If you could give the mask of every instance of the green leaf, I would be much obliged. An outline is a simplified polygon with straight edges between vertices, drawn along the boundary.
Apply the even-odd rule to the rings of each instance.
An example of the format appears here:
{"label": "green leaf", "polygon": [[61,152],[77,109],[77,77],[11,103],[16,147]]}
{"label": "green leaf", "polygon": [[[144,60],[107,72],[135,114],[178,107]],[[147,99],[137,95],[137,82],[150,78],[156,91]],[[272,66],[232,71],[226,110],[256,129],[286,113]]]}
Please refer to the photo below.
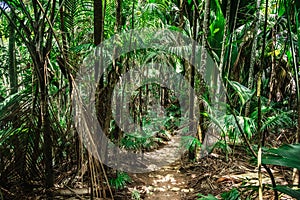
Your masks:
{"label": "green leaf", "polygon": [[123,172],[117,172],[117,176],[118,177],[109,179],[109,182],[110,186],[111,186],[117,189],[117,190],[119,189],[123,189],[126,185],[126,184],[131,182],[131,178],[130,177],[127,173]]}
{"label": "green leaf", "polygon": [[198,194],[198,196],[202,197],[197,199],[200,200],[219,200],[211,194],[206,195],[208,196],[201,195],[203,194]]}
{"label": "green leaf", "polygon": [[240,196],[239,198],[240,195],[237,189],[235,188],[231,189],[229,192],[225,192],[221,194],[221,196],[223,199],[230,200],[240,200]]}
{"label": "green leaf", "polygon": [[300,169],[300,144],[285,144],[278,148],[274,149],[270,149],[263,152],[262,161],[263,164],[267,164],[283,166]]}
{"label": "green leaf", "polygon": [[288,60],[289,63],[292,63],[292,55],[291,51],[287,51],[286,53]]}
{"label": "green leaf", "polygon": [[179,28],[175,26],[169,26],[168,29],[172,31],[176,31],[181,32],[183,31]]}
{"label": "green leaf", "polygon": [[280,5],[279,8],[278,15],[279,19],[285,12],[285,9],[283,5]]}
{"label": "green leaf", "polygon": [[235,81],[231,81],[227,79],[228,82],[239,96],[242,104],[243,105],[251,99],[255,92],[254,90],[251,90],[248,88]]}
{"label": "green leaf", "polygon": [[250,121],[248,120],[252,120],[251,119],[244,117],[244,130],[248,137],[250,138],[252,135],[251,127],[250,126]]}
{"label": "green leaf", "polygon": [[286,186],[278,185],[275,189],[292,197],[298,199],[300,199],[300,190],[295,190],[290,188]]}
{"label": "green leaf", "polygon": [[292,115],[294,113],[288,112],[281,112],[279,113],[274,115],[266,118],[266,120],[264,120],[263,125],[261,129],[261,130],[272,129],[285,128],[285,127],[289,128],[293,126],[293,122]]}
{"label": "green leaf", "polygon": [[218,32],[220,29],[221,28],[216,28],[213,32],[214,34]]}

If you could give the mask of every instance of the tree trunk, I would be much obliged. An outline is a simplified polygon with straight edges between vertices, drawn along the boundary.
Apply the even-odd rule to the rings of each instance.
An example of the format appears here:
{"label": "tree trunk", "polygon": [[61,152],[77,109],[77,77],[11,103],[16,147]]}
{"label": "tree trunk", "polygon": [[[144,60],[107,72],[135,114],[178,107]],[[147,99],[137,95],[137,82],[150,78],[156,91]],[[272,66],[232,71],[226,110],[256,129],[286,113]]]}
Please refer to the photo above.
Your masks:
{"label": "tree trunk", "polygon": [[[98,0],[94,0],[94,45],[98,47],[96,47],[95,53],[98,59],[95,62],[94,72],[95,74],[95,81],[98,81],[98,87],[96,90],[100,92],[96,94],[99,98],[97,102],[97,113],[101,114],[100,119],[100,124],[103,129],[104,133],[107,133],[109,124],[108,119],[110,122],[110,110],[107,110],[110,108],[110,104],[108,103],[109,99],[105,97],[105,92],[107,88],[104,87],[103,60],[102,46],[100,49],[99,46],[103,41],[104,37],[103,35],[104,31],[104,17],[105,7],[106,1]],[[107,168],[103,166],[103,164],[90,155],[88,155],[89,167],[90,182],[91,188],[91,194],[90,198],[93,199],[95,194],[96,197],[101,197],[106,198],[106,193],[105,189],[100,190],[102,191],[94,191],[94,185],[99,185],[104,188],[104,182],[108,182],[105,174]],[[110,98],[112,96],[107,94]]]}
{"label": "tree trunk", "polygon": [[[9,63],[9,71],[10,89],[10,94],[14,94],[18,92],[18,88],[17,73],[16,64],[15,47],[15,29],[13,25],[11,23],[9,26]],[[13,15],[12,14],[12,19],[14,19]]]}
{"label": "tree trunk", "polygon": [[[251,89],[253,88],[254,72],[254,66],[256,59],[257,38],[257,36],[259,27],[260,19],[260,8],[261,0],[259,0],[257,1],[256,10],[257,8],[256,12],[255,27],[252,47],[251,52],[250,65],[249,69],[248,84],[248,88]],[[246,117],[248,117],[250,113],[250,105],[251,101],[250,101],[246,103],[245,114]]]}
{"label": "tree trunk", "polygon": [[116,18],[115,29],[115,33],[118,32],[120,32],[121,28],[122,21],[121,20],[121,12],[122,4],[122,0],[117,0],[115,1],[116,5]]}
{"label": "tree trunk", "polygon": [[274,87],[275,83],[276,85],[277,80],[275,79],[276,71],[275,72],[276,64],[276,60],[275,62],[276,57],[275,53],[276,39],[276,33],[274,29],[272,29],[272,40],[273,38],[272,45],[272,52],[273,52],[271,56],[271,62],[272,60],[271,66],[271,70],[269,84],[269,90],[270,88],[268,100],[268,105],[270,105],[272,99],[272,95]]}
{"label": "tree trunk", "polygon": [[[101,0],[94,0],[94,45],[97,46],[103,42],[104,23],[104,16],[103,1]],[[98,80],[98,75],[103,73],[102,72],[102,49],[98,49],[97,47],[96,51],[96,55],[100,54],[100,59],[98,60],[96,60],[95,67],[95,79]],[[102,88],[103,88],[103,78],[100,77],[99,87]]]}
{"label": "tree trunk", "polygon": [[266,0],[265,13],[265,17],[263,37],[262,49],[261,58],[259,66],[259,69],[257,81],[257,88],[258,112],[257,121],[258,147],[258,151],[257,155],[258,155],[257,159],[258,169],[258,174],[259,188],[258,192],[259,196],[258,195],[259,200],[263,200],[263,187],[262,170],[261,172],[262,164],[262,149],[264,141],[262,141],[264,138],[263,133],[261,129],[262,125],[262,112],[261,99],[262,79],[263,68],[263,64],[262,59],[263,61],[265,51],[266,43],[266,37],[267,25],[268,17],[267,19],[268,4],[268,0]]}
{"label": "tree trunk", "polygon": [[[205,0],[204,17],[202,29],[203,29],[203,32],[201,44],[201,56],[200,71],[200,75],[203,76],[205,75],[205,70],[207,62],[207,50],[206,52],[207,46],[207,42],[209,24],[210,14],[210,0]],[[203,157],[206,152],[208,145],[206,134],[201,127],[204,122],[204,117],[200,115],[198,129],[202,131],[202,137],[201,135],[202,141],[201,141],[203,144],[201,149],[201,153],[200,157]],[[200,95],[204,95],[205,90],[205,86],[204,77],[200,77]],[[204,112],[204,107],[203,103],[200,103],[199,106],[199,111],[200,113]]]}
{"label": "tree trunk", "polygon": [[[195,124],[194,121],[195,120],[194,113],[194,103],[195,105],[194,99],[195,95],[194,94],[194,86],[195,80],[194,82],[195,76],[195,59],[196,49],[197,31],[197,21],[198,15],[197,10],[195,7],[194,12],[194,14],[193,19],[194,17],[193,24],[193,37],[192,52],[190,66],[190,82],[189,101],[190,110],[189,113],[189,123],[190,123],[189,127],[189,131],[190,133],[194,133],[196,130]],[[196,146],[189,149],[189,158],[190,160],[194,160],[195,159],[197,154],[196,152],[197,146]],[[200,137],[197,137],[197,139],[200,139]],[[197,5],[195,5],[193,6],[197,7]]]}
{"label": "tree trunk", "polygon": [[220,60],[219,69],[220,77],[222,80],[223,76],[222,76],[224,65],[224,61],[226,60],[224,60],[226,49],[227,40],[227,36],[229,28],[230,12],[231,0],[227,0],[226,13],[226,18],[224,26],[224,31],[222,43],[222,46]]}
{"label": "tree trunk", "polygon": [[[223,36],[221,53],[220,58],[220,62],[219,66],[218,73],[215,74],[217,80],[215,81],[217,82],[216,85],[217,88],[216,93],[218,96],[221,95],[223,83],[223,74],[224,68],[225,54],[227,46],[227,37],[229,28],[230,18],[230,14],[231,0],[227,0],[226,13],[226,18],[224,26],[224,31]],[[226,163],[228,160],[228,153],[227,149],[225,150],[226,156]],[[218,97],[216,95],[215,99],[217,103],[218,101]],[[224,140],[226,146],[226,137],[224,134]],[[230,64],[230,61],[229,62]]]}

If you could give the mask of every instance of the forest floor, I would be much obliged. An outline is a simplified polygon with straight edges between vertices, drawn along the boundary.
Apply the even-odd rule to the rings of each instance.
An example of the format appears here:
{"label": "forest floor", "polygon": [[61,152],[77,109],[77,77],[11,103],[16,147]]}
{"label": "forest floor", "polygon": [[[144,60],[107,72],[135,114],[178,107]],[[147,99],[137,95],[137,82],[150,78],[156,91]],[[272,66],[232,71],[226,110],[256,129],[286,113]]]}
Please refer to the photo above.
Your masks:
{"label": "forest floor", "polygon": [[[130,174],[132,181],[124,190],[117,192],[115,199],[129,199],[162,200],[178,200],[182,199],[193,200],[200,198],[199,194],[206,195],[211,194],[222,200],[221,194],[235,188],[239,191],[241,199],[257,199],[256,192],[258,183],[257,176],[257,169],[255,164],[251,164],[251,157],[247,155],[245,149],[241,148],[235,150],[234,154],[230,156],[228,161],[225,160],[225,156],[217,152],[213,153],[208,156],[201,159],[197,162],[190,162],[186,159],[179,160],[168,166],[163,167],[156,171],[146,173]],[[290,185],[291,171],[280,167],[272,167],[272,171],[278,184]],[[264,199],[274,199],[274,194],[271,188],[271,182],[267,172],[263,169],[263,183],[265,184],[264,195]],[[284,200],[293,198],[280,194],[280,199]]]}
{"label": "forest floor", "polygon": [[[119,200],[124,200],[128,199],[135,200],[195,200],[199,199],[201,194],[206,196],[210,194],[220,199],[222,193],[231,191],[235,188],[240,195],[240,199],[257,199],[258,180],[257,179],[257,169],[254,158],[250,156],[245,147],[236,145],[232,150],[227,159],[223,152],[216,148],[212,153],[196,162],[189,161],[186,155],[176,160],[170,164],[153,171],[145,173],[127,173],[131,178],[131,182],[127,184],[125,188],[121,190],[113,190],[114,199]],[[277,184],[286,185],[291,184],[292,170],[287,168],[275,166],[270,166]],[[271,180],[264,168],[263,170],[264,198],[270,200],[274,199],[274,193],[271,187]],[[153,155],[157,156],[167,154],[173,152],[178,148],[179,141],[175,136],[170,144],[160,147]],[[89,199],[87,186],[80,189],[74,188],[68,199]],[[291,200],[293,199],[280,193],[280,200]],[[41,196],[35,195],[28,199],[45,199]],[[66,199],[66,196],[58,195],[53,199]],[[167,158],[174,161],[174,157],[170,156]],[[80,192],[84,193],[85,195],[78,194]],[[235,198],[226,198],[229,199],[237,199]],[[73,193],[77,193],[75,197]]]}

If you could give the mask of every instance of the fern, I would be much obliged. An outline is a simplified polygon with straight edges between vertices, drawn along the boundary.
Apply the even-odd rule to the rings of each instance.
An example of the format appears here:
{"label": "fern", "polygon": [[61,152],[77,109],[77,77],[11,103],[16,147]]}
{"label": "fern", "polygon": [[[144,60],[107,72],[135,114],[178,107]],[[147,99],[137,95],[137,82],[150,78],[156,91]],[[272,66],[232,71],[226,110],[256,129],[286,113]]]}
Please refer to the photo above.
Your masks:
{"label": "fern", "polygon": [[285,112],[281,111],[278,112],[280,113],[275,113],[275,115],[271,116],[265,118],[263,123],[262,130],[267,130],[265,129],[271,130],[275,130],[279,128],[287,128],[294,127],[296,126],[293,119],[292,118],[293,114],[294,115],[296,114],[292,111]]}
{"label": "fern", "polygon": [[131,179],[127,173],[123,172],[117,172],[117,177],[115,178],[111,178],[109,181],[110,186],[118,190],[119,189],[123,189],[126,185],[126,184],[131,182]]}

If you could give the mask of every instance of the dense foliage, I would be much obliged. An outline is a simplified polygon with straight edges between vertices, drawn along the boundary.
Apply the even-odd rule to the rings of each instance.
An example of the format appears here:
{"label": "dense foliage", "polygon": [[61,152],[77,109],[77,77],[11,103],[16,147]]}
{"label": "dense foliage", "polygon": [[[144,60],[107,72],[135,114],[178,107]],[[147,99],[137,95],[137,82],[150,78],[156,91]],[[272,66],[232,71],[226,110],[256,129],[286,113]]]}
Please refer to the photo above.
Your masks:
{"label": "dense foliage", "polygon": [[[185,143],[184,147],[188,152],[190,160],[195,160],[216,148],[226,155],[226,161],[232,154],[236,145],[243,145],[254,158],[258,167],[259,198],[262,198],[263,187],[261,179],[262,166],[270,175],[277,200],[279,191],[299,199],[299,192],[288,187],[277,185],[269,166],[276,165],[299,169],[299,147],[300,135],[300,93],[299,88],[300,26],[299,21],[300,3],[296,0],[233,1],[229,0],[159,0],[127,1],[113,0],[7,0],[0,3],[0,199],[18,199],[38,194],[51,199],[56,194],[60,195],[59,188],[74,187],[80,182],[89,186],[91,197],[112,197],[115,190],[125,187],[130,178],[126,173],[112,170],[93,157],[85,148],[75,127],[76,119],[73,115],[76,110],[74,103],[74,93],[77,89],[75,83],[76,75],[84,66],[85,59],[94,51],[96,46],[108,39],[132,29],[141,30],[146,28],[150,30],[164,29],[177,32],[196,41],[199,45],[190,51],[176,35],[166,38],[160,35],[150,35],[148,41],[170,41],[175,47],[165,46],[165,51],[155,49],[135,50],[119,57],[105,70],[97,83],[96,101],[97,117],[106,135],[121,148],[135,152],[148,152],[161,147],[179,132],[184,133],[195,132],[195,137],[184,136]],[[180,103],[171,89],[157,83],[145,84],[133,91],[129,99],[130,115],[134,123],[142,127],[143,135],[136,131],[125,134],[114,118],[122,113],[113,113],[110,108],[124,102],[122,94],[116,95],[118,99],[112,101],[113,91],[121,76],[136,66],[149,65],[154,62],[164,63],[183,77],[193,88],[198,101],[191,98],[188,101],[194,105],[189,116],[182,112]],[[207,65],[207,57],[211,58],[221,82],[215,77],[211,77],[211,82],[204,82],[201,69]],[[192,121],[196,115],[200,120],[196,128],[188,124],[180,124],[181,118],[188,118]],[[222,105],[214,105],[214,93],[222,93],[225,99]],[[238,190],[234,190],[221,196],[225,199],[238,199]],[[187,54],[191,56],[192,64],[177,56]],[[211,142],[206,139],[209,134],[216,136],[217,140]],[[201,195],[201,199],[214,199],[213,195]],[[210,127],[215,127],[218,133],[210,133]],[[125,46],[120,39],[116,46],[121,47]],[[189,97],[193,96],[189,91],[181,91]],[[219,113],[220,107],[225,107],[225,112]],[[294,183],[299,185],[300,181],[295,178]],[[139,42],[131,41],[133,46]],[[285,138],[282,142],[276,138]],[[284,143],[288,143],[279,148]]]}

